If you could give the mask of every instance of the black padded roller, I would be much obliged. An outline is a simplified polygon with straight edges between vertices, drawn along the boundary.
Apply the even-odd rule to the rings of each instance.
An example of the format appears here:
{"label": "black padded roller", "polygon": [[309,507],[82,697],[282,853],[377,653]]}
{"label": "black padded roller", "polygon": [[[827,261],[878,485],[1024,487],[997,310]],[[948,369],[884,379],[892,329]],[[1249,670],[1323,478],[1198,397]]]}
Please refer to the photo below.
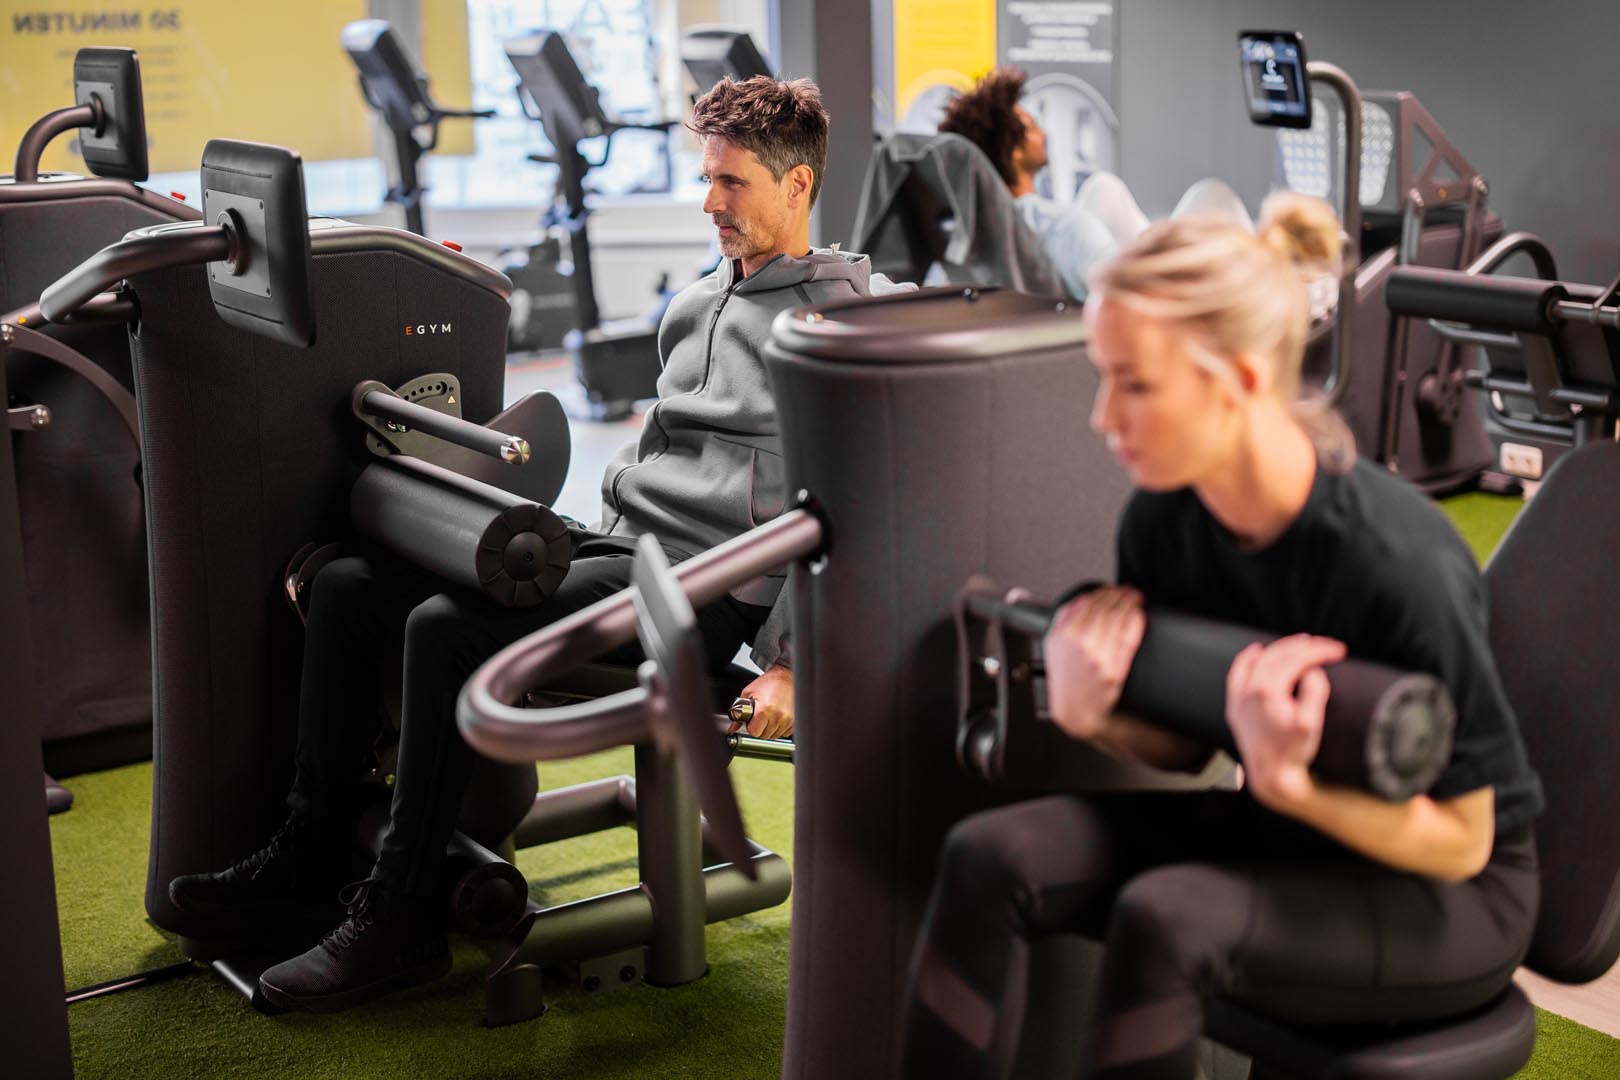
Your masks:
{"label": "black padded roller", "polygon": [[351,492],[351,518],[359,530],[403,557],[453,584],[477,591],[506,607],[523,607],[536,605],[551,595],[566,575],[572,555],[566,526],[551,509],[416,458],[396,454],[365,467]]}
{"label": "black padded roller", "polygon": [[[1444,685],[1433,675],[1406,673],[1365,661],[1349,659],[1324,667],[1331,686],[1319,752],[1312,764],[1313,772],[1334,783],[1356,787],[1390,800],[1402,800],[1425,791],[1436,781],[1449,760],[1455,723],[1454,705]],[[1121,694],[1120,710],[1236,754],[1236,747],[1225,718],[1227,676],[1236,654],[1251,643],[1275,641],[1276,636],[1204,619],[1150,609],[1145,635]]]}
{"label": "black padded roller", "polygon": [[471,936],[483,938],[497,937],[509,931],[525,911],[529,897],[527,881],[517,867],[459,832],[453,833],[447,849],[445,879],[448,886],[449,915],[457,927]]}
{"label": "black padded roller", "polygon": [[1521,331],[1549,336],[1556,328],[1548,313],[1553,301],[1567,298],[1568,291],[1563,282],[1479,274],[1428,267],[1402,266],[1391,271],[1385,289],[1385,303],[1396,314],[1461,322],[1499,331]]}
{"label": "black padded roller", "polygon": [[[1456,710],[1442,681],[1429,674],[1406,673],[1367,661],[1348,659],[1323,668],[1331,684],[1321,744],[1311,769],[1325,779],[1397,801],[1429,790],[1450,760]],[[1145,633],[1122,691],[1119,710],[1237,755],[1236,745],[1225,719],[1226,678],[1236,654],[1250,644],[1277,641],[1276,635],[1150,607]],[[1008,629],[1040,638],[1048,631],[1052,610],[1038,604],[969,597],[970,611],[1001,619]]]}

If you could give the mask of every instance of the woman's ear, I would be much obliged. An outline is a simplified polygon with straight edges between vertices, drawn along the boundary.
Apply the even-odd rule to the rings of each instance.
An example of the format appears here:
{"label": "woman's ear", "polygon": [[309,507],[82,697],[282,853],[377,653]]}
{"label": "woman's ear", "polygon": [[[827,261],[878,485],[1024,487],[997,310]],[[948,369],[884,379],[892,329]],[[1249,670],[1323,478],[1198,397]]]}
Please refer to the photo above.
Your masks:
{"label": "woman's ear", "polygon": [[1270,390],[1274,377],[1272,366],[1266,358],[1252,351],[1245,350],[1238,353],[1233,357],[1233,368],[1238,380],[1238,384],[1246,395],[1260,395]]}

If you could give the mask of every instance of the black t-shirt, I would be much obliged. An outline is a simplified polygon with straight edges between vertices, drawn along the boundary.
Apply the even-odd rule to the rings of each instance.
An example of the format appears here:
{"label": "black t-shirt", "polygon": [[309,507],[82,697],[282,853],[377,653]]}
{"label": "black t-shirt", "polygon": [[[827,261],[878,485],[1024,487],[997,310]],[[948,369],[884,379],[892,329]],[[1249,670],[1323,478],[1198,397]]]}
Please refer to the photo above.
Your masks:
{"label": "black t-shirt", "polygon": [[1190,488],[1164,493],[1135,492],[1124,513],[1117,536],[1119,581],[1140,589],[1149,604],[1280,634],[1309,633],[1341,640],[1354,657],[1440,677],[1453,695],[1459,717],[1451,760],[1429,794],[1441,800],[1493,785],[1499,834],[1531,822],[1544,806],[1540,780],[1531,768],[1490,651],[1485,590],[1471,553],[1441,512],[1415,487],[1362,459],[1342,476],[1319,469],[1304,510],[1276,541],[1261,549],[1246,549],[1204,506]]}

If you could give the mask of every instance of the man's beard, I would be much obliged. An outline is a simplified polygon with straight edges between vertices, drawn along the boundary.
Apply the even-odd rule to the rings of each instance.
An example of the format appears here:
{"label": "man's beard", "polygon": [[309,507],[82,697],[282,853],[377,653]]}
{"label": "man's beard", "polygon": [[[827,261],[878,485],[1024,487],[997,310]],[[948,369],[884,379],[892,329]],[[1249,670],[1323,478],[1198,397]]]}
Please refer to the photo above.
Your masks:
{"label": "man's beard", "polygon": [[729,236],[722,234],[718,236],[718,243],[722,254],[729,258],[744,258],[757,254],[763,250],[752,234],[744,230],[741,225],[731,218],[715,219],[716,228],[724,224],[734,230]]}

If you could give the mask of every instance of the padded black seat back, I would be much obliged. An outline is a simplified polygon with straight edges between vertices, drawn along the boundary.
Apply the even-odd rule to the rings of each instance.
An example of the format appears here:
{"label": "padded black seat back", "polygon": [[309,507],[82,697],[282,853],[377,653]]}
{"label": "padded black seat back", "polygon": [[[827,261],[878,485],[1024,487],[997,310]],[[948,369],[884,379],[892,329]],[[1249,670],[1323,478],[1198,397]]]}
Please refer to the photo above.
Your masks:
{"label": "padded black seat back", "polygon": [[[12,349],[5,360],[12,402],[44,405],[52,411],[50,425],[13,436],[28,588],[28,613],[41,727],[45,740],[132,729],[149,725],[151,714],[151,665],[147,607],[146,540],[137,475],[140,454],[117,410],[93,385],[57,363]],[[87,257],[135,228],[197,216],[186,204],[152,195],[127,182],[92,179],[0,185],[0,314],[36,303],[43,289]],[[48,333],[87,356],[127,388],[133,388],[127,331],[122,325],[50,326]]]}
{"label": "padded black seat back", "polygon": [[350,391],[364,378],[398,386],[423,373],[448,372],[461,380],[463,417],[483,421],[500,410],[508,279],[440,245],[401,231],[311,223],[316,340],[310,349],[295,348],[227,326],[214,311],[205,270],[198,266],[139,274],[130,279],[144,312],[133,352],[144,448],[153,599],[156,758],[147,910],[159,925],[185,935],[193,925],[168,901],[167,884],[174,876],[229,864],[275,826],[289,782],[303,634],[280,589],[287,560],[306,542],[349,539],[349,492],[361,469],[373,459],[350,409]]}
{"label": "padded black seat back", "polygon": [[1541,910],[1527,965],[1550,977],[1571,982],[1591,980],[1606,971],[1620,954],[1620,684],[1613,665],[1620,652],[1620,600],[1615,563],[1620,550],[1620,444],[1596,443],[1562,457],[1510,530],[1485,572],[1490,602],[1492,647],[1505,688],[1516,710],[1531,763],[1542,775],[1547,809],[1536,825],[1542,880]]}
{"label": "padded black seat back", "polygon": [[1006,185],[993,164],[977,146],[963,136],[949,133],[935,135],[895,134],[875,148],[867,170],[851,246],[872,256],[876,268],[899,280],[923,282],[935,267],[940,281],[954,284],[999,285],[1041,295],[1062,296],[1061,281],[1039,238],[1024,221]]}

